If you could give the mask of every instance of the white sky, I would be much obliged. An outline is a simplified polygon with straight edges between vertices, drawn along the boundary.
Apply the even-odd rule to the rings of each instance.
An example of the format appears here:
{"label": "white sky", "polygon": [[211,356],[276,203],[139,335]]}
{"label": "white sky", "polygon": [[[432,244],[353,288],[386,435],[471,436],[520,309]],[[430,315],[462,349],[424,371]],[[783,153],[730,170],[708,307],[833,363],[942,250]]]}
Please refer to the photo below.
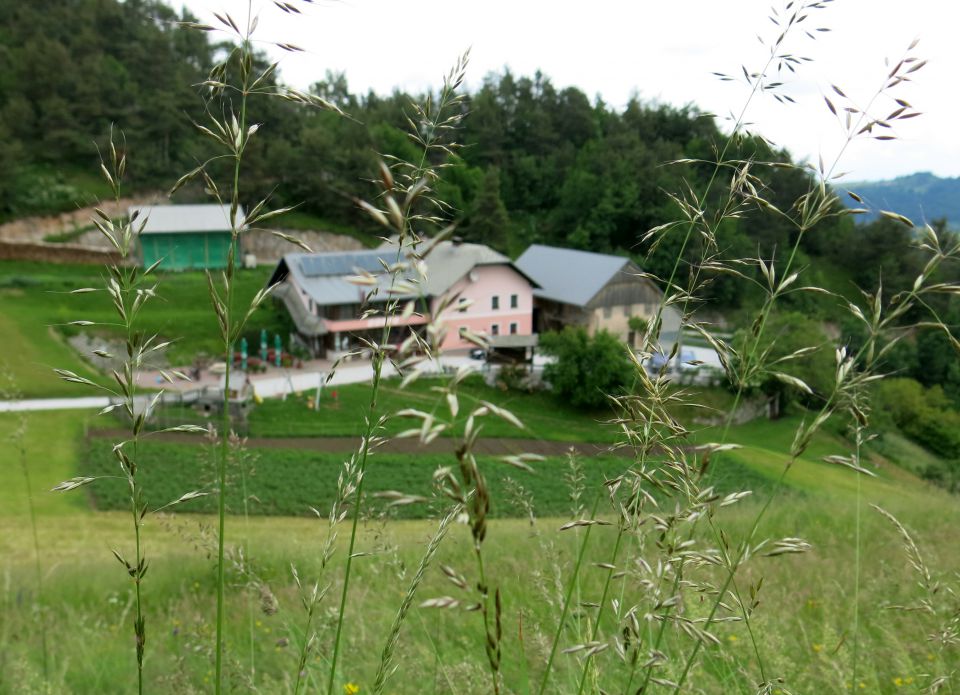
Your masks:
{"label": "white sky", "polygon": [[[768,19],[770,0],[674,0],[660,3],[649,0],[318,0],[311,6],[295,0],[303,16],[287,15],[265,0],[253,0],[254,11],[261,18],[254,38],[292,43],[307,49],[304,54],[290,54],[263,43],[281,62],[282,79],[295,87],[306,88],[330,70],[345,72],[352,92],[389,92],[395,87],[413,92],[437,86],[460,52],[472,46],[468,85],[476,87],[487,73],[509,67],[516,75],[532,75],[538,68],[559,88],[574,86],[619,108],[636,92],[641,98],[679,105],[690,103],[722,116],[742,108],[749,90],[743,82],[719,82],[712,71],[738,75],[741,64],[758,71],[769,54],[756,38],[775,39],[776,28]],[[788,93],[799,103],[782,105],[768,97],[754,101],[747,116],[757,130],[798,157],[833,162],[843,143],[839,126],[823,102],[832,82],[860,104],[867,102],[885,78],[884,58],[896,61],[914,38],[921,39],[915,54],[930,63],[896,93],[925,114],[897,125],[898,141],[858,141],[847,148],[836,171],[850,171],[845,180],[885,179],[918,171],[931,171],[941,176],[960,176],[960,129],[956,125],[960,52],[954,39],[960,22],[960,3],[953,0],[837,0],[822,10],[812,12],[804,25],[831,27],[813,42],[799,34],[786,46],[791,52],[816,59],[788,79]],[[188,7],[203,20],[213,24],[212,11],[229,11],[238,22],[246,16],[248,0],[169,0]],[[883,102],[882,116],[893,109]],[[780,9],[783,0],[771,0]]]}

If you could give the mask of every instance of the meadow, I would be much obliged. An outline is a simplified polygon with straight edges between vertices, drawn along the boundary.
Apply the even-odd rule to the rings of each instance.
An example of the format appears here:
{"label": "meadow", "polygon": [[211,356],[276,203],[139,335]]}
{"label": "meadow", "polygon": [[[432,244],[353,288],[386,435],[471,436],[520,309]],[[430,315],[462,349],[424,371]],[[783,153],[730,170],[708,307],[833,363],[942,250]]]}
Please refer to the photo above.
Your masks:
{"label": "meadow", "polygon": [[[12,464],[0,471],[0,551],[4,575],[0,637],[0,693],[128,692],[135,676],[124,635],[133,593],[109,551],[129,546],[127,513],[91,510],[89,497],[45,492],[55,483],[76,473],[84,454],[84,414],[55,412],[29,415],[27,447],[32,464],[44,577],[44,596],[37,606],[29,576],[32,554],[21,480]],[[814,547],[808,554],[754,559],[744,570],[744,583],[762,575],[765,579],[754,623],[767,667],[786,678],[793,693],[850,691],[851,547],[855,527],[857,474],[816,459],[844,446],[834,435],[823,435],[794,467],[761,529],[765,537],[803,535]],[[251,481],[263,481],[264,508],[251,516],[232,516],[227,645],[231,692],[280,692],[291,688],[304,629],[292,564],[306,585],[317,578],[334,593],[338,582],[319,565],[327,522],[311,517],[307,504],[323,505],[331,481],[318,472],[336,468],[334,457],[272,449],[279,461],[257,460]],[[881,504],[910,527],[936,576],[945,578],[960,566],[954,534],[960,515],[957,499],[927,485],[887,460],[875,457],[879,478],[862,479],[861,670],[854,690],[879,693],[915,692],[941,656],[924,638],[924,615],[887,610],[911,592],[916,579],[892,526],[865,505]],[[505,614],[504,676],[522,692],[534,690],[556,620],[563,587],[583,529],[557,530],[585,503],[594,475],[578,485],[550,473],[565,462],[536,463],[537,473],[509,470],[543,506],[490,521],[491,552],[487,563],[502,587]],[[213,517],[182,512],[150,516],[145,531],[150,570],[148,613],[153,636],[145,673],[150,692],[208,692],[211,676],[212,586],[215,581]],[[350,604],[343,679],[368,690],[391,619],[436,521],[436,509],[421,512],[433,519],[405,520],[371,510],[360,528],[357,592]],[[478,652],[484,635],[478,614],[467,611],[415,608],[405,627],[388,693],[482,693],[488,677]],[[762,498],[780,469],[779,450],[797,422],[789,419],[775,427],[761,421],[736,428],[730,439],[749,445],[715,464],[732,476],[729,488],[752,488]],[[754,693],[754,658],[743,624],[725,623],[716,631],[725,647],[708,649],[690,681],[698,691]],[[147,450],[143,465],[156,471],[145,487],[175,495],[196,475],[198,449],[185,452],[161,443]],[[433,456],[401,460],[377,453],[371,459],[372,486],[421,482],[445,457]],[[564,642],[574,643],[588,632],[603,573],[590,565],[581,575],[578,604],[565,629]],[[438,562],[459,569],[469,564],[472,543],[467,528],[456,524],[439,552]],[[580,668],[575,655],[561,655],[555,666],[555,692],[570,692]],[[748,502],[720,511],[730,533],[744,532],[759,503]],[[46,623],[55,640],[47,685],[41,676],[39,623]],[[597,527],[588,561],[603,562],[613,541],[613,528]],[[422,597],[448,595],[453,588],[434,567],[420,590]],[[307,672],[307,690],[318,691],[325,655],[317,651]],[[627,463],[613,457],[583,463],[586,470],[601,464],[609,477]],[[162,485],[161,459],[182,466],[167,491]],[[332,613],[324,610],[317,630],[322,640],[330,637]],[[604,682],[627,677],[609,659],[604,665]],[[8,436],[16,418],[0,416],[0,435]],[[286,506],[273,509],[283,492],[301,488]],[[274,465],[298,468],[297,478],[275,474]],[[503,463],[484,460],[481,464],[492,478]],[[259,516],[272,510],[285,516]]]}

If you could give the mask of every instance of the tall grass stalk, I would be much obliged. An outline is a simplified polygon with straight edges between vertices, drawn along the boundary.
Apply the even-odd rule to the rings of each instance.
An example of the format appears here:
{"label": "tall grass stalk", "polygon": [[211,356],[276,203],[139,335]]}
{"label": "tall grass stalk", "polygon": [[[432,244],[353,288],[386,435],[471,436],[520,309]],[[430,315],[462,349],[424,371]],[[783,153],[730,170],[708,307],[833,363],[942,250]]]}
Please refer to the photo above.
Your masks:
{"label": "tall grass stalk", "polygon": [[[853,617],[853,646],[851,683],[858,683],[860,639],[860,606],[861,554],[862,549],[861,532],[862,475],[858,474],[856,478],[855,519],[855,542]],[[862,468],[861,459],[861,453],[863,441],[863,429],[858,422],[855,432],[855,450],[853,458],[854,465]]]}
{"label": "tall grass stalk", "polygon": [[[396,295],[409,293],[416,289],[410,278],[408,265],[401,262],[406,252],[414,261],[424,257],[417,252],[422,240],[413,223],[435,223],[439,221],[433,209],[427,216],[417,213],[417,204],[423,199],[442,211],[442,203],[430,195],[431,189],[438,177],[438,166],[429,161],[432,155],[451,153],[457,145],[445,139],[460,122],[462,115],[457,110],[463,99],[457,92],[465,77],[469,56],[466,52],[446,77],[436,106],[429,100],[422,106],[414,104],[420,127],[409,134],[421,149],[419,164],[396,162],[399,178],[389,166],[381,163],[380,180],[385,211],[368,202],[361,201],[360,205],[372,218],[396,237],[396,250],[393,264],[389,266],[387,286],[380,288],[378,279],[372,276],[355,278],[358,285],[375,285],[367,297],[373,299],[381,288],[385,290],[387,300],[382,313],[383,323],[380,344],[366,343],[372,354],[373,378],[365,428],[358,453],[355,489],[353,494],[351,526],[327,686],[327,695],[333,695],[341,646],[341,640],[354,557],[357,531],[363,504],[363,489],[367,464],[371,450],[378,438],[376,433],[383,421],[378,411],[378,399],[387,353],[387,346],[400,304]],[[444,237],[442,233],[433,239],[427,250]],[[366,315],[379,313],[369,310]]]}
{"label": "tall grass stalk", "polygon": [[392,673],[394,653],[399,639],[402,627],[413,604],[414,599],[427,570],[439,549],[441,543],[446,535],[450,525],[461,513],[463,508],[459,505],[455,505],[441,520],[436,530],[430,540],[399,608],[383,647],[372,690],[375,695],[379,695],[383,690],[389,677]]}
{"label": "tall grass stalk", "polygon": [[[230,397],[234,346],[248,319],[270,294],[271,287],[260,289],[242,315],[235,306],[236,257],[242,233],[269,219],[287,213],[291,208],[267,209],[268,199],[259,200],[245,215],[241,207],[240,184],[245,152],[259,125],[249,125],[248,107],[252,96],[281,98],[299,105],[340,111],[335,106],[320,97],[277,85],[274,80],[277,63],[255,70],[254,34],[259,21],[253,10],[252,0],[247,1],[246,23],[240,24],[227,12],[214,14],[221,28],[189,21],[182,25],[202,32],[219,31],[226,33],[237,44],[224,60],[214,66],[203,85],[209,92],[211,100],[219,100],[222,110],[221,117],[209,113],[209,125],[194,124],[223,153],[213,157],[180,178],[171,190],[171,194],[196,177],[201,177],[209,194],[222,205],[228,205],[231,241],[219,290],[212,274],[207,274],[210,299],[219,324],[225,357],[224,390],[222,402],[220,452],[217,469],[218,505],[218,529],[215,670],[214,691],[219,695],[223,686],[224,615],[227,467],[230,455],[229,440],[232,426]],[[221,159],[231,162],[228,192],[224,195],[208,169],[211,163]],[[277,231],[272,233],[307,249],[301,241]],[[302,50],[290,44],[276,44],[286,51]],[[290,13],[289,7],[279,7],[285,12]]]}
{"label": "tall grass stalk", "polygon": [[[133,531],[134,556],[132,562],[119,550],[113,549],[113,555],[123,566],[133,583],[132,605],[135,612],[133,628],[137,671],[137,691],[144,691],[144,667],[147,639],[145,608],[142,586],[148,567],[144,547],[143,528],[147,516],[204,495],[202,491],[191,491],[158,508],[149,509],[138,471],[140,462],[140,440],[146,434],[145,426],[155,408],[162,400],[165,391],[161,390],[151,396],[139,394],[138,381],[146,361],[167,347],[171,342],[159,340],[158,336],[145,334],[139,324],[140,314],[156,295],[157,284],[152,280],[160,261],[142,270],[133,262],[137,242],[147,220],[139,211],[114,220],[100,208],[96,208],[93,223],[119,255],[121,260],[107,268],[108,274],[104,288],[83,287],[72,290],[71,295],[101,291],[108,295],[118,319],[118,323],[104,324],[123,331],[125,355],[119,367],[111,372],[119,390],[93,382],[68,370],[56,369],[57,375],[66,382],[92,387],[108,394],[110,403],[98,413],[104,415],[119,409],[129,422],[129,437],[113,446],[112,452],[118,462],[128,489]],[[121,186],[126,170],[126,153],[118,149],[111,130],[108,161],[101,161],[101,171],[113,193],[116,206],[120,208]],[[55,485],[54,491],[71,491],[95,482],[99,478],[79,476]],[[207,432],[203,428],[193,425],[181,425],[163,429],[158,432]],[[175,370],[161,370],[160,377],[168,383],[189,378]],[[115,356],[102,349],[93,349],[93,354],[100,359],[115,360]],[[69,324],[81,327],[98,326],[94,321],[78,320]]]}
{"label": "tall grass stalk", "polygon": [[[661,372],[661,377],[679,352],[682,329],[686,323],[700,282],[700,274],[706,266],[721,223],[735,215],[741,205],[734,198],[739,193],[740,185],[731,185],[730,194],[722,208],[722,213],[712,219],[701,210],[711,195],[719,174],[731,164],[726,159],[728,150],[738,141],[751,105],[759,92],[775,91],[776,85],[768,86],[768,74],[784,57],[783,48],[791,33],[800,27],[792,19],[784,29],[778,28],[778,34],[769,47],[769,54],[762,68],[748,76],[750,91],[733,125],[730,137],[726,138],[712,167],[710,176],[703,190],[691,200],[674,197],[675,201],[688,218],[685,222],[662,225],[648,232],[645,238],[653,243],[649,252],[655,251],[664,235],[680,225],[684,230],[683,239],[665,283],[666,291],[658,304],[642,338],[642,352],[661,352],[659,337],[664,312],[671,304],[680,304],[682,323],[676,340],[667,352],[668,357]],[[606,605],[606,599],[619,557],[623,537],[630,525],[621,520],[612,552],[599,606],[591,634],[591,642],[596,640]],[[698,230],[705,240],[699,261],[693,264],[688,286],[682,290],[677,287],[677,276],[693,236]],[[645,415],[648,419],[647,433],[669,421],[669,417],[657,418],[655,405]],[[656,391],[646,377],[644,367],[637,362],[636,370],[647,394],[657,396]],[[582,692],[586,682],[587,673],[593,653],[589,653],[583,660],[577,693]],[[797,7],[793,15],[795,19],[819,3],[809,2]],[[641,437],[640,454],[638,465],[643,468],[649,447],[641,446],[648,443]],[[630,505],[636,505],[641,493],[638,489]],[[712,263],[713,270],[724,269],[718,264]],[[734,182],[745,178],[735,173]],[[549,668],[540,691],[549,677]],[[553,644],[551,654],[557,649]]]}
{"label": "tall grass stalk", "polygon": [[590,516],[586,519],[581,520],[579,525],[587,527],[580,541],[576,559],[572,573],[568,580],[567,589],[564,596],[557,627],[552,640],[550,649],[543,675],[541,679],[537,695],[544,695],[552,673],[554,661],[566,623],[576,583],[576,579],[579,575],[590,539],[591,534],[602,497],[602,491],[598,491],[591,509]]}
{"label": "tall grass stalk", "polygon": [[[146,336],[138,327],[138,316],[150,299],[156,296],[156,284],[148,284],[158,264],[142,270],[129,263],[135,250],[135,244],[146,222],[135,214],[116,221],[97,207],[94,224],[121,256],[120,263],[108,267],[108,277],[105,289],[79,288],[72,293],[104,291],[110,298],[124,334],[126,355],[119,370],[115,369],[112,374],[120,390],[98,385],[67,370],[55,370],[63,380],[97,388],[111,394],[111,403],[100,414],[122,409],[130,423],[130,437],[112,447],[129,489],[129,498],[134,540],[134,560],[129,562],[120,551],[114,549],[113,553],[133,582],[135,600],[134,639],[137,669],[137,690],[142,694],[144,687],[143,668],[147,637],[142,585],[148,566],[144,551],[142,533],[144,520],[149,512],[138,473],[139,445],[146,421],[154,407],[162,399],[163,391],[158,392],[149,402],[139,397],[137,383],[144,359],[170,343],[157,341],[157,336]],[[101,163],[101,171],[112,191],[118,208],[121,197],[120,191],[126,168],[126,154],[118,150],[111,131],[109,161]],[[68,491],[93,482],[94,478],[78,477],[57,485],[53,490]],[[95,356],[112,360],[114,356],[102,350],[93,350]],[[80,326],[95,326],[95,322],[80,320],[71,323]],[[169,382],[173,383],[174,377],[162,370],[161,375]],[[189,499],[197,493],[189,493],[171,504]],[[176,427],[169,429],[183,431],[190,427]]]}
{"label": "tall grass stalk", "polygon": [[[846,127],[847,137],[829,168],[825,168],[822,159],[817,170],[818,176],[814,185],[797,203],[799,219],[795,221],[791,217],[760,197],[755,198],[764,208],[791,221],[796,226],[797,234],[781,276],[777,279],[773,261],[766,263],[758,257],[755,261],[765,280],[767,296],[752,329],[752,335],[748,346],[741,355],[735,355],[739,365],[731,374],[737,387],[733,405],[728,413],[720,443],[725,444],[735,414],[746,388],[761,372],[770,369],[763,360],[767,357],[760,348],[765,328],[776,303],[789,289],[799,274],[791,272],[801,241],[809,230],[829,216],[849,213],[844,209],[838,213],[836,196],[828,190],[827,184],[849,144],[856,138],[869,130],[865,123],[872,125],[877,122],[868,111],[878,97],[899,84],[900,69],[909,69],[909,62],[902,59],[896,69],[886,76],[856,120],[848,120]],[[791,466],[803,452],[815,432],[834,412],[836,405],[834,398],[853,385],[838,378],[834,392],[814,419],[812,427],[801,427],[797,434],[797,441],[782,475],[770,493],[770,499],[760,510],[750,532],[727,567],[728,576],[725,580],[705,623],[705,630],[712,624],[716,611],[730,586],[735,584],[735,575],[753,539],[754,534],[769,507],[769,503],[778,493]],[[679,692],[703,642],[697,641],[683,669],[675,691]],[[751,629],[751,635],[761,672],[764,667]],[[773,375],[791,383],[794,379],[778,372]],[[800,382],[796,385],[812,394],[808,386]],[[743,620],[749,625],[749,616],[746,611],[742,611]],[[798,288],[809,291],[823,291],[818,288]],[[853,376],[848,369],[843,372],[843,376]],[[708,516],[708,523],[713,527],[713,518]],[[715,536],[719,539],[719,529],[714,529]],[[836,110],[827,100],[831,111]],[[915,47],[915,41],[907,52]]]}

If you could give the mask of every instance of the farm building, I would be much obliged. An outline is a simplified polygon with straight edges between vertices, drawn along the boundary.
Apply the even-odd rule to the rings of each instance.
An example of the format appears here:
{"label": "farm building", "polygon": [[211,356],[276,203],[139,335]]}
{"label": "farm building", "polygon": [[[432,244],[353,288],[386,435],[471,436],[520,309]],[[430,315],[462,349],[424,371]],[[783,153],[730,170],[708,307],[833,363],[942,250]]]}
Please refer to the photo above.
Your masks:
{"label": "farm building", "polygon": [[[389,341],[397,343],[405,339],[407,327],[427,325],[446,297],[456,300],[440,313],[448,332],[442,343],[444,349],[461,349],[473,346],[459,334],[462,328],[477,334],[527,336],[532,335],[533,289],[537,286],[506,257],[485,246],[448,241],[437,244],[427,259],[428,270],[420,295],[403,297],[422,299],[428,312],[391,319],[395,329]],[[357,338],[364,337],[379,341],[384,323],[383,316],[362,318],[365,308],[362,303],[371,288],[354,285],[347,279],[359,272],[377,273],[382,271],[381,259],[391,263],[396,252],[385,248],[365,251],[318,253],[312,254],[294,253],[286,255],[278,264],[269,282],[278,285],[273,296],[286,307],[295,323],[299,340],[315,355],[322,356],[347,350],[357,345]],[[381,290],[370,302],[381,303],[387,299],[388,293]]]}
{"label": "farm building", "polygon": [[[516,261],[517,267],[540,286],[535,291],[535,326],[538,332],[559,330],[568,325],[581,325],[592,335],[603,329],[619,337],[631,347],[638,347],[639,333],[632,318],[647,320],[653,316],[662,298],[662,292],[651,280],[643,276],[640,268],[627,257],[538,245],[531,245]],[[681,317],[673,307],[664,309],[660,339],[662,345],[674,342],[680,327]]]}
{"label": "farm building", "polygon": [[[216,204],[170,205],[151,206],[130,209],[130,214],[138,210],[141,217],[146,216],[147,221],[140,236],[141,260],[145,268],[160,260],[163,270],[213,269],[226,267],[231,240],[230,207]],[[239,223],[243,218],[242,208],[239,212]]]}

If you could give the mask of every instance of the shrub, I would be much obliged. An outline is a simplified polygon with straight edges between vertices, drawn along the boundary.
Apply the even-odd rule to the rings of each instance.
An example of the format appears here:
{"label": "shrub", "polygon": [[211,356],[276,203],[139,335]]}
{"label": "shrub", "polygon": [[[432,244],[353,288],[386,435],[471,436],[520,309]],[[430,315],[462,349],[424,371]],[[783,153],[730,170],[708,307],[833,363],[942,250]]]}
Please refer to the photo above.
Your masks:
{"label": "shrub", "polygon": [[562,332],[543,334],[540,345],[543,353],[555,357],[555,361],[545,368],[544,377],[552,386],[555,393],[561,398],[576,407],[584,409],[599,409],[607,402],[608,396],[620,393],[627,384],[631,373],[631,365],[626,352],[626,347],[613,335],[603,330],[591,337],[584,328],[567,327]]}

